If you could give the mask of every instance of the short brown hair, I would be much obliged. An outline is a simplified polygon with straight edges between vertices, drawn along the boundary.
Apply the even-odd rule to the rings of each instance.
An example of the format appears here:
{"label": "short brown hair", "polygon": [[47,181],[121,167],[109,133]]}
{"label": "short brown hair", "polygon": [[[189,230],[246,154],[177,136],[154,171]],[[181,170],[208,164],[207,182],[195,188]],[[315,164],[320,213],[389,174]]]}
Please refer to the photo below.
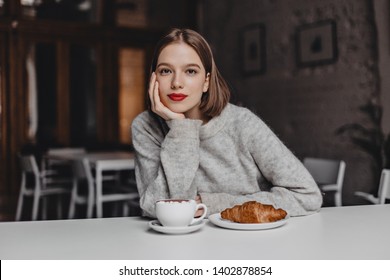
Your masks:
{"label": "short brown hair", "polygon": [[230,98],[230,90],[226,82],[221,75],[216,66],[210,46],[204,38],[198,33],[190,29],[182,29],[174,28],[157,43],[154,54],[151,67],[151,73],[155,72],[159,55],[165,47],[173,43],[179,42],[183,42],[193,48],[199,56],[206,71],[206,75],[210,74],[208,91],[203,94],[200,106],[200,109],[202,113],[211,118],[219,115],[228,103]]}

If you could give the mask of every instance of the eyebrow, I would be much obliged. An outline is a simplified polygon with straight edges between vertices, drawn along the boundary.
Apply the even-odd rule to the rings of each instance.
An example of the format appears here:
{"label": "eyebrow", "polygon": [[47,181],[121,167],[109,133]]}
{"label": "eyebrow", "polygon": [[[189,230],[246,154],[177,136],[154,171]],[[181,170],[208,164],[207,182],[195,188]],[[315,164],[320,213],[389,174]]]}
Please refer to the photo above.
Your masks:
{"label": "eyebrow", "polygon": [[[196,67],[200,69],[202,68],[197,64],[195,63],[189,63],[191,64],[186,64],[185,67]],[[163,63],[165,62],[158,64],[156,68],[158,68],[162,66],[165,66],[172,67],[172,65],[168,63]]]}

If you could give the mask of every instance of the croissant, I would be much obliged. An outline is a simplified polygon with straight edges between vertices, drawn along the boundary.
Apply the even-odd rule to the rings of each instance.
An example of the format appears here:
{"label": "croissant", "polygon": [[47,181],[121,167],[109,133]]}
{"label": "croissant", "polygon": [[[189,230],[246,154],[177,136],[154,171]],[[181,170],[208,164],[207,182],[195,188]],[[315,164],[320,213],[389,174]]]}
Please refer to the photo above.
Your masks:
{"label": "croissant", "polygon": [[263,223],[274,222],[285,218],[287,214],[286,210],[280,209],[275,209],[272,205],[268,205],[264,204],[254,201],[244,202],[242,205],[237,205],[231,208],[227,208],[221,212],[221,217],[224,219],[230,220],[234,222],[241,223]]}

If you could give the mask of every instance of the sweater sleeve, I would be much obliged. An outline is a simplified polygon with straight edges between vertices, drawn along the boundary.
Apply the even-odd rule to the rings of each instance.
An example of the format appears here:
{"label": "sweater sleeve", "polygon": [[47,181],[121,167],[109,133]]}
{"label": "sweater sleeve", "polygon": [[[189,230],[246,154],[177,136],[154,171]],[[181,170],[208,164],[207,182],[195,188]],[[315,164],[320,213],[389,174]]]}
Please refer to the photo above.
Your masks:
{"label": "sweater sleeve", "polygon": [[318,211],[322,204],[322,196],[318,187],[312,177],[303,165],[283,143],[279,139],[263,121],[253,114],[250,118],[246,119],[247,124],[243,130],[241,138],[245,139],[246,145],[250,153],[259,169],[261,174],[271,185],[270,189],[243,195],[234,195],[227,193],[201,193],[202,202],[209,206],[211,212],[219,212],[228,207],[231,207],[236,204],[241,204],[246,201],[253,200],[266,204],[270,204],[277,208],[283,208],[292,216],[307,215]]}
{"label": "sweater sleeve", "polygon": [[132,128],[133,143],[136,154],[136,163],[135,170],[136,174],[137,186],[140,196],[140,206],[145,216],[155,217],[155,201],[168,198],[195,198],[196,194],[196,190],[191,188],[192,182],[199,165],[199,129],[201,125],[201,121],[191,120],[187,119],[181,120],[172,120],[168,122],[170,129],[165,137],[159,132],[157,127],[150,124],[144,119],[140,118],[133,121]]}

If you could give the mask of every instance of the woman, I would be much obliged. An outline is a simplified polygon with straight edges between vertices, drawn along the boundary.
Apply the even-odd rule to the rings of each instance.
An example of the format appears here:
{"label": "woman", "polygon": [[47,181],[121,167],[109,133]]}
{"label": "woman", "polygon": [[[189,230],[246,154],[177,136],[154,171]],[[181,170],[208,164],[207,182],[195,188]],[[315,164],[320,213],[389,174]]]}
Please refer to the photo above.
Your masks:
{"label": "woman", "polygon": [[136,152],[136,175],[141,207],[145,215],[155,217],[154,205],[156,200],[167,198],[194,199],[207,205],[210,214],[217,213],[227,208],[251,200],[273,205],[277,208],[283,208],[292,216],[309,214],[318,211],[322,203],[322,197],[314,180],[298,159],[292,154],[260,118],[248,110],[229,103],[230,92],[226,83],[218,72],[209,45],[201,35],[189,29],[174,29],[157,44],[151,67],[151,75],[149,88],[150,110],[142,113],[135,119],[132,125],[133,144]]}

